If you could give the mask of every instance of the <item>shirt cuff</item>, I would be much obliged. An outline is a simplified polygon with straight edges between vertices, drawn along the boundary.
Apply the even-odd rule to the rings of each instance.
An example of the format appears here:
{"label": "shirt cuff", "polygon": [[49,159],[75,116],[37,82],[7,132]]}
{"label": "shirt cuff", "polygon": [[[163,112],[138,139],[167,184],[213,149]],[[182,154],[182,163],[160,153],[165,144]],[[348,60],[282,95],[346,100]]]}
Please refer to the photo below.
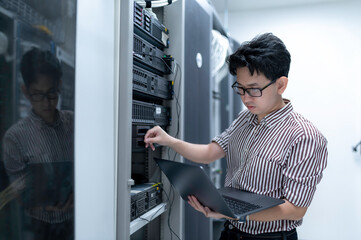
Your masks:
{"label": "shirt cuff", "polygon": [[298,207],[309,207],[310,205],[316,190],[316,186],[308,186],[290,179],[289,178],[286,182],[284,189],[283,195],[287,200],[293,204]]}
{"label": "shirt cuff", "polygon": [[218,144],[223,150],[226,154],[227,153],[228,147],[228,141],[225,141],[224,138],[223,139],[221,134],[220,136],[218,136],[212,139],[212,142],[214,142]]}

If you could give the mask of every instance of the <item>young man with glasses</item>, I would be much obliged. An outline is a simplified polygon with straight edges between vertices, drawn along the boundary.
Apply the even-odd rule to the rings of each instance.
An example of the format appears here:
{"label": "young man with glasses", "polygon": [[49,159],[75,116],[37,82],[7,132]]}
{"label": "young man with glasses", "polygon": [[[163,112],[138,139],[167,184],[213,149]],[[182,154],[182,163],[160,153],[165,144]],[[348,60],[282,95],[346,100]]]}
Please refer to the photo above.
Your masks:
{"label": "young man with glasses", "polygon": [[227,158],[227,170],[225,182],[225,187],[231,187],[286,200],[284,204],[247,216],[244,221],[240,222],[233,220],[228,217],[212,211],[206,206],[202,206],[194,196],[189,196],[189,204],[207,217],[228,219],[220,239],[297,239],[296,227],[300,226],[315,193],[316,186],[320,181],[327,162],[327,141],[314,125],[302,116],[294,111],[290,101],[281,97],[287,87],[289,69],[291,60],[290,55],[283,42],[271,33],[266,33],[242,44],[236,52],[228,57],[229,70],[232,74],[237,76],[237,81],[231,86],[240,97],[247,109],[241,112],[228,129],[218,136],[214,138],[210,144],[204,145],[191,144],[167,135],[160,127],[155,127],[147,132],[145,136],[146,147],[150,146],[154,150],[154,143],[169,146],[186,158],[195,162],[206,164],[223,157]]}
{"label": "young man with glasses", "polygon": [[[18,201],[23,207],[25,211],[25,219],[20,215],[18,221],[23,223],[24,228],[29,227],[26,223],[31,222],[30,229],[23,229],[24,232],[30,230],[31,239],[43,240],[48,239],[58,239],[67,240],[74,239],[73,222],[74,211],[72,182],[66,182],[70,186],[63,188],[64,184],[60,188],[58,183],[72,180],[71,172],[67,173],[67,166],[74,161],[74,112],[57,109],[61,84],[62,70],[59,60],[50,52],[34,48],[23,55],[20,66],[21,73],[24,83],[21,87],[22,91],[32,108],[27,117],[20,120],[8,129],[3,138],[3,159],[5,168],[11,183],[10,187],[18,192]],[[58,196],[58,198],[48,200],[44,191],[39,191],[45,195],[34,196],[38,191],[33,189],[42,189],[45,188],[49,196]],[[41,171],[39,175],[34,174],[34,167],[44,167],[46,174],[46,179],[42,179],[45,172]],[[64,179],[59,179],[58,175],[50,175],[60,172],[65,172]],[[53,204],[49,204],[52,200]]]}

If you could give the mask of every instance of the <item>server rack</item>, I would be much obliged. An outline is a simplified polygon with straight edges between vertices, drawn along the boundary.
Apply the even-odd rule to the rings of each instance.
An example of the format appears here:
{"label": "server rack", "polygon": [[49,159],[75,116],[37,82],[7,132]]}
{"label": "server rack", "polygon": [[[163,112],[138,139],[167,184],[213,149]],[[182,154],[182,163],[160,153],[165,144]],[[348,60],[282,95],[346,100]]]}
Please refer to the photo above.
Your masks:
{"label": "server rack", "polygon": [[[163,187],[161,173],[153,159],[155,157],[162,158],[164,150],[160,146],[154,151],[145,148],[144,139],[145,134],[150,128],[159,125],[167,132],[172,123],[172,112],[173,86],[171,78],[174,76],[173,72],[175,68],[171,54],[167,49],[171,44],[169,44],[168,29],[147,10],[143,8],[134,2],[134,10],[133,21],[134,25],[133,48],[133,75],[132,79],[133,83],[132,120],[132,158],[131,177],[135,183],[131,192],[133,196],[131,202],[132,220],[130,224],[130,239],[161,239],[162,220],[160,216],[169,206],[166,198],[160,196],[157,200],[157,206],[147,206],[148,199],[145,192],[139,194],[139,190],[145,184],[154,183],[159,185],[159,193],[162,193]],[[158,9],[157,14],[161,19],[164,14],[164,9]],[[133,194],[137,194],[143,198],[139,199]],[[143,213],[138,217],[139,212]],[[144,224],[139,224],[142,220]]]}

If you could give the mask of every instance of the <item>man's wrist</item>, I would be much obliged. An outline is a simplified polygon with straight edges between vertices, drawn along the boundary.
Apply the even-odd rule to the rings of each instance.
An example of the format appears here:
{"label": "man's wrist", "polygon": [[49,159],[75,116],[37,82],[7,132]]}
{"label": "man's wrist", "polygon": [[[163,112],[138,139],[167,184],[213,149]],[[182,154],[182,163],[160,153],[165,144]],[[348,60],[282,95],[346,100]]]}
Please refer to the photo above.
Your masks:
{"label": "man's wrist", "polygon": [[170,139],[168,143],[168,147],[170,147],[174,149],[175,146],[179,140],[180,139],[175,138],[171,136],[170,135]]}

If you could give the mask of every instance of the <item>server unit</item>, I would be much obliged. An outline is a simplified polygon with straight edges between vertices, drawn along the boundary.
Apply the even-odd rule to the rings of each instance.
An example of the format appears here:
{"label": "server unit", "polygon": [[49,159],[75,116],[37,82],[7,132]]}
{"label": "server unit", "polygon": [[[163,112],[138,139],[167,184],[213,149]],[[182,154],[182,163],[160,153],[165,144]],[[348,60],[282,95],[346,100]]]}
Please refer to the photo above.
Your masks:
{"label": "server unit", "polygon": [[139,124],[147,124],[155,126],[156,125],[165,126],[169,126],[171,119],[170,108],[161,105],[157,105],[152,103],[144,102],[133,100],[132,120],[134,124],[138,123]]}
{"label": "server unit", "polygon": [[134,64],[141,67],[145,68],[148,70],[160,75],[169,75],[172,71],[172,63],[170,60],[170,56],[166,55],[164,52],[136,34],[134,34],[133,41],[133,50]]}
{"label": "server unit", "polygon": [[163,190],[162,183],[147,183],[143,184],[139,184],[132,186],[131,191],[131,220],[133,220],[138,217],[140,216],[160,203],[161,203],[162,197],[162,192]]}
{"label": "server unit", "polygon": [[162,147],[157,147],[156,146],[155,151],[149,150],[144,150],[144,148],[143,147],[143,151],[137,150],[133,150],[132,155],[132,163],[131,167],[132,173],[132,178],[135,182],[135,184],[139,184],[151,182],[159,182],[161,181],[161,177],[159,168],[156,163],[153,159],[154,157],[159,158],[161,158],[162,154]]}
{"label": "server unit", "polygon": [[147,11],[140,6],[136,3],[134,3],[134,32],[141,37],[145,39],[161,49],[169,47],[169,38],[168,34],[169,32],[167,28],[157,19]]}
{"label": "server unit", "polygon": [[136,66],[133,66],[133,86],[134,94],[138,96],[146,96],[158,98],[166,100],[172,99],[173,93],[173,87],[172,82],[163,77]]}
{"label": "server unit", "polygon": [[[152,125],[133,124],[132,127],[132,151],[135,152],[144,152],[148,150],[145,148],[144,137],[147,131],[152,128]],[[166,130],[168,129],[166,127],[162,127]],[[155,147],[160,147],[157,145],[155,145]]]}

